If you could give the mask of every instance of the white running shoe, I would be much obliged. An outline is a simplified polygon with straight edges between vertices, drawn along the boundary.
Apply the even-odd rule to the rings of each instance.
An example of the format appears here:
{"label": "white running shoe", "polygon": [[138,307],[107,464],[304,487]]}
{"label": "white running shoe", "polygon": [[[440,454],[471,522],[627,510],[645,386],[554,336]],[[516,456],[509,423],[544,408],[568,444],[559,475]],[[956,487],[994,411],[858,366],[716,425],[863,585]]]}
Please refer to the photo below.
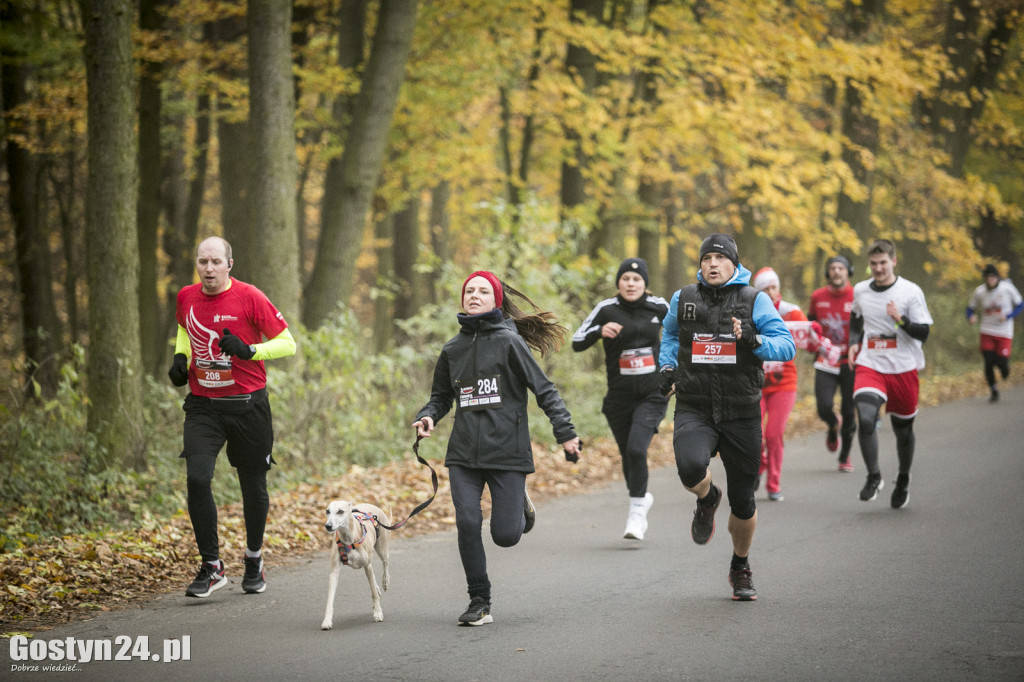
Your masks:
{"label": "white running shoe", "polygon": [[643,498],[630,498],[630,504],[627,522],[623,537],[626,539],[643,540],[648,526],[647,514],[653,503],[653,495],[648,491]]}

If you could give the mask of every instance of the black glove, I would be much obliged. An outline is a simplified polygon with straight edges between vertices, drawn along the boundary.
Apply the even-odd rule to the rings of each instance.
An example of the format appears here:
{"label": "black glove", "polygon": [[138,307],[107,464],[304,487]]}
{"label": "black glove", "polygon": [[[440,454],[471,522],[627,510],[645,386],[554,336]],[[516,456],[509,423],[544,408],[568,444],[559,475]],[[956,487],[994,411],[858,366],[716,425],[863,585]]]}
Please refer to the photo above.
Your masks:
{"label": "black glove", "polygon": [[[563,450],[565,457],[566,461],[570,463],[577,463],[579,460],[579,454],[567,450]],[[584,443],[582,439],[580,439],[579,444],[579,450],[582,451]]]}
{"label": "black glove", "polygon": [[182,387],[188,383],[188,357],[183,353],[176,353],[173,359],[172,365],[168,371],[169,378],[172,384],[177,387]]}
{"label": "black glove", "polygon": [[255,354],[255,349],[251,346],[243,342],[239,337],[232,334],[226,327],[223,331],[223,336],[218,342],[220,350],[224,353],[230,356],[236,356],[241,359],[248,360],[252,358]]}
{"label": "black glove", "polygon": [[739,339],[739,343],[744,344],[751,349],[755,349],[761,345],[757,338],[757,332],[752,323],[744,321],[745,322],[741,322],[741,338]]}
{"label": "black glove", "polygon": [[660,393],[664,396],[668,396],[671,392],[674,384],[675,372],[675,368],[671,366],[667,365],[660,369],[659,386]]}

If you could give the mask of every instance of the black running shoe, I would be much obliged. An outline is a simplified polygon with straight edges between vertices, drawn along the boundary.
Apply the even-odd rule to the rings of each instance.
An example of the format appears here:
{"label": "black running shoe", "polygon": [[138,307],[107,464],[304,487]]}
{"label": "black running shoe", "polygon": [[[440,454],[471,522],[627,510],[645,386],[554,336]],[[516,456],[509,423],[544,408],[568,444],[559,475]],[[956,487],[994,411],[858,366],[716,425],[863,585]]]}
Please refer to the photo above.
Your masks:
{"label": "black running shoe", "polygon": [[860,499],[863,501],[872,501],[876,499],[878,492],[884,488],[884,482],[880,474],[868,474],[864,488],[860,491]]}
{"label": "black running shoe", "polygon": [[834,426],[829,427],[826,438],[826,447],[831,452],[836,452],[839,447],[839,430],[840,426],[837,422]]}
{"label": "black running shoe", "polygon": [[490,613],[490,603],[481,597],[473,597],[466,611],[459,618],[459,626],[477,626],[485,624],[492,623],[493,619]]}
{"label": "black running shoe", "polygon": [[752,572],[749,565],[735,570],[731,569],[729,573],[729,582],[733,589],[733,595],[731,599],[741,601],[753,601],[757,599],[757,594],[752,582]]}
{"label": "black running shoe", "polygon": [[999,401],[999,392],[997,389],[993,388],[990,395],[989,402],[994,403]]}
{"label": "black running shoe", "polygon": [[262,556],[258,557],[250,557],[246,556],[244,560],[245,570],[242,582],[242,587],[244,592],[252,594],[264,592],[266,588],[265,575],[265,571]]}
{"label": "black running shoe", "polygon": [[201,598],[205,598],[214,592],[227,584],[223,563],[220,564],[219,568],[205,561],[203,561],[194,581],[189,586],[186,591],[186,596]]}
{"label": "black running shoe", "polygon": [[897,477],[891,499],[891,506],[895,509],[901,509],[906,507],[909,501],[909,489],[910,475],[901,473]]}
{"label": "black running shoe", "polygon": [[536,519],[536,510],[528,494],[528,491],[524,490],[524,508],[525,524],[523,532],[524,534],[530,532],[534,526]]}
{"label": "black running shoe", "polygon": [[712,483],[710,490],[705,498],[697,500],[697,505],[691,527],[691,537],[696,544],[703,545],[708,543],[713,536],[715,531],[714,515],[721,501],[722,491]]}

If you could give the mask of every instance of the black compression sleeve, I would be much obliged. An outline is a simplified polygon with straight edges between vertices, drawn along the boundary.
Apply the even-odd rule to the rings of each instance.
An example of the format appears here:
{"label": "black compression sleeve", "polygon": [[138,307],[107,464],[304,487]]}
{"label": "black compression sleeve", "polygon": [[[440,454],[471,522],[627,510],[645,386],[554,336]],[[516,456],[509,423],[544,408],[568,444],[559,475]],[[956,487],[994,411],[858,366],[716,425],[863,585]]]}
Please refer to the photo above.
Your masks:
{"label": "black compression sleeve", "polygon": [[922,323],[912,323],[907,316],[903,315],[901,319],[901,326],[911,337],[924,343],[927,339],[930,331],[930,325]]}
{"label": "black compression sleeve", "polygon": [[864,323],[863,317],[855,313],[851,313],[849,335],[849,344],[851,345],[860,344],[862,340]]}

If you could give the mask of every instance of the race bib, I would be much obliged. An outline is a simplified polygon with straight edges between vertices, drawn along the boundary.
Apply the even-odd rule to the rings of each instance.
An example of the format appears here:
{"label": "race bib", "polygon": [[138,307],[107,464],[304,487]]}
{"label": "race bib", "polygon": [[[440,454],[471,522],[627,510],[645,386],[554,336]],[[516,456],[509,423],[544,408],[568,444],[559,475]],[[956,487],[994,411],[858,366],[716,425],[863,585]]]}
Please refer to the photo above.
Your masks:
{"label": "race bib", "polygon": [[885,334],[870,334],[867,338],[867,349],[872,352],[880,354],[893,354],[897,352],[898,346],[897,334],[893,333]]}
{"label": "race bib", "polygon": [[701,334],[695,333],[692,344],[692,363],[697,364],[736,364],[737,360],[736,354],[737,350],[736,337],[732,334]]}
{"label": "race bib", "polygon": [[622,352],[619,359],[619,364],[620,374],[625,375],[642,375],[654,373],[656,369],[652,347],[646,347],[637,349],[627,349]]}
{"label": "race bib", "polygon": [[230,360],[211,360],[195,359],[195,371],[198,382],[201,386],[209,388],[216,388],[229,386],[235,384],[232,373],[232,365]]}
{"label": "race bib", "polygon": [[478,377],[467,385],[459,385],[459,409],[472,411],[499,408],[501,403],[500,374],[486,377]]}

